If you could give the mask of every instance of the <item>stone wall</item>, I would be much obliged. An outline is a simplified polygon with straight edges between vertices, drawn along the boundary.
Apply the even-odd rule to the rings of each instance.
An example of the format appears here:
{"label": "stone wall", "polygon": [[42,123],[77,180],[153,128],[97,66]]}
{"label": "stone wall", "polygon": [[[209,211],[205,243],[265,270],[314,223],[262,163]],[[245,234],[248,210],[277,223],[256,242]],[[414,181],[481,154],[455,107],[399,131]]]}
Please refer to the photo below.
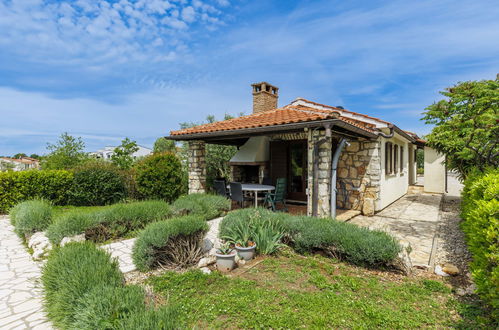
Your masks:
{"label": "stone wall", "polygon": [[341,155],[338,163],[337,182],[337,208],[360,210],[367,215],[374,215],[375,202],[379,199],[380,180],[381,174],[380,142],[361,139],[357,141],[349,141],[349,145],[345,147]]}
{"label": "stone wall", "polygon": [[[330,189],[331,171],[332,149],[332,139],[328,138],[327,142],[323,143],[319,148],[318,181],[318,195],[317,216],[322,217],[326,217],[330,215]],[[315,143],[325,137],[325,130],[310,130],[308,133],[308,191],[307,215],[312,215],[313,188],[314,187],[313,180],[314,148]]]}
{"label": "stone wall", "polygon": [[201,141],[189,141],[188,176],[189,181],[188,186],[189,190],[189,194],[194,193],[202,193],[206,192],[206,169],[205,152],[206,154],[205,142]]}

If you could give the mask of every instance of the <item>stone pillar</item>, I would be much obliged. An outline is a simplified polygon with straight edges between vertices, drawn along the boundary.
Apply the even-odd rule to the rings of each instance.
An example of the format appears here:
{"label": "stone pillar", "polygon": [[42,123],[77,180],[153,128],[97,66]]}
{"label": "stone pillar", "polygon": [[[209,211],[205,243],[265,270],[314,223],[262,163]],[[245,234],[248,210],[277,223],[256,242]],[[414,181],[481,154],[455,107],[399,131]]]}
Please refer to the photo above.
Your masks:
{"label": "stone pillar", "polygon": [[205,154],[206,150],[204,141],[189,141],[189,156],[188,160],[189,162],[188,166],[189,186],[189,194],[194,193],[202,193],[206,192],[206,167]]}
{"label": "stone pillar", "polygon": [[[326,142],[320,145],[318,155],[318,196],[317,215],[320,217],[326,217],[330,216],[330,187],[332,158],[332,142],[330,137]],[[325,130],[320,130],[314,131],[310,129],[308,136],[308,193],[307,214],[312,216],[312,209],[314,186],[313,178],[314,160],[314,147],[317,141],[318,141],[325,137]]]}

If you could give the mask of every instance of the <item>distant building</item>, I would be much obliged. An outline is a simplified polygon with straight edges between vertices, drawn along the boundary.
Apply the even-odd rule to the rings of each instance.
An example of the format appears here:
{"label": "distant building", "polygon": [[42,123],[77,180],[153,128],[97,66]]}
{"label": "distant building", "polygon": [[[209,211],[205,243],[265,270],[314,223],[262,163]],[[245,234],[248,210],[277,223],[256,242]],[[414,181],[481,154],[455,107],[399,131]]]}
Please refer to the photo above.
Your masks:
{"label": "distant building", "polygon": [[[113,154],[114,154],[114,150],[117,146],[107,146],[102,149],[98,150],[95,152],[91,152],[90,155],[96,158],[108,160],[110,160]],[[138,149],[139,148],[136,152],[131,155],[135,159],[146,156],[151,155],[153,150],[143,146],[137,145]]]}
{"label": "distant building", "polygon": [[40,160],[29,157],[14,158],[2,157],[0,160],[0,170],[7,170],[20,171],[32,169],[39,169],[40,165]]}

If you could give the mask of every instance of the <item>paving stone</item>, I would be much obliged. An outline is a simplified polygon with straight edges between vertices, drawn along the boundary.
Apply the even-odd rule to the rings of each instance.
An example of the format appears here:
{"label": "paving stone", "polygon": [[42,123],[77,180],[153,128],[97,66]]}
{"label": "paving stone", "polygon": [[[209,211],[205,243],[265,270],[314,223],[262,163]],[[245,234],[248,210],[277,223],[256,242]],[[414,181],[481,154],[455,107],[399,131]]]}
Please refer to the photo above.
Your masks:
{"label": "paving stone", "polygon": [[[0,302],[0,329],[26,329],[33,328],[37,325],[43,325],[43,329],[52,329],[52,325],[48,321],[43,311],[42,304],[42,291],[37,281],[41,275],[40,268],[41,264],[33,261],[21,241],[13,231],[13,227],[10,223],[8,217],[0,217]],[[29,324],[28,318],[33,321],[33,325]]]}
{"label": "paving stone", "polygon": [[412,250],[409,255],[413,264],[418,265],[429,266],[434,242],[434,238],[438,233],[440,218],[440,208],[442,195],[436,194],[416,194],[412,195],[406,195],[372,217],[360,215],[353,218],[348,222],[375,230],[382,230],[388,232],[401,242],[405,242],[410,244]]}

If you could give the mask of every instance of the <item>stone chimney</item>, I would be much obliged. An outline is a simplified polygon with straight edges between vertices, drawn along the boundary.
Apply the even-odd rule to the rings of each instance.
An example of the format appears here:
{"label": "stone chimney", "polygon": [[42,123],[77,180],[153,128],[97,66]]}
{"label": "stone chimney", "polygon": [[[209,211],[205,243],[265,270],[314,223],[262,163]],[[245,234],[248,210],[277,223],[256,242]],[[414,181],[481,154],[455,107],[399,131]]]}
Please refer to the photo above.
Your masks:
{"label": "stone chimney", "polygon": [[278,104],[278,87],[273,86],[266,82],[261,82],[259,83],[252,84],[253,92],[253,113],[258,113],[270,110],[276,109]]}

